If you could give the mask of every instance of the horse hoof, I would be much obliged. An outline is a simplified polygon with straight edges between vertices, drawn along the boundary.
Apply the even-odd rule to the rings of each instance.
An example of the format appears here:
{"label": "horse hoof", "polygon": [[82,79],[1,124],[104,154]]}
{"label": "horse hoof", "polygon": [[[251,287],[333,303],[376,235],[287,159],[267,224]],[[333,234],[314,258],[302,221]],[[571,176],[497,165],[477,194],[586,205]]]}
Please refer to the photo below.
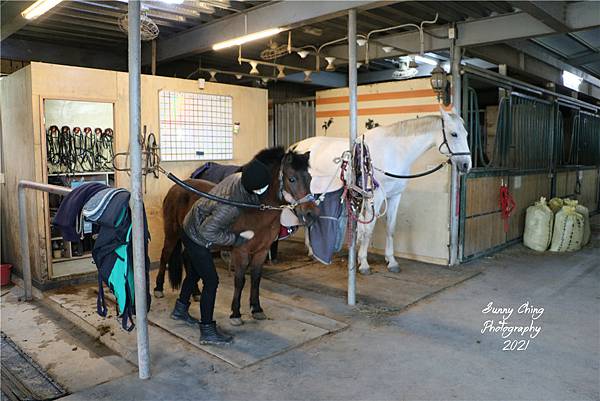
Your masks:
{"label": "horse hoof", "polygon": [[266,320],[267,318],[266,314],[263,312],[253,312],[252,315],[253,319],[258,320]]}
{"label": "horse hoof", "polygon": [[400,266],[396,264],[397,265],[388,266],[388,271],[394,273],[400,273],[401,271],[401,270]]}
{"label": "horse hoof", "polygon": [[193,300],[196,302],[200,302],[201,298],[201,295],[193,295]]}
{"label": "horse hoof", "polygon": [[244,324],[243,320],[240,318],[230,318],[230,324],[233,326],[240,326]]}
{"label": "horse hoof", "polygon": [[365,268],[367,269],[360,269],[358,270],[360,274],[366,276],[371,274],[371,272],[370,268]]}
{"label": "horse hoof", "polygon": [[162,298],[164,297],[164,293],[163,291],[155,290],[154,289],[154,294],[155,298]]}

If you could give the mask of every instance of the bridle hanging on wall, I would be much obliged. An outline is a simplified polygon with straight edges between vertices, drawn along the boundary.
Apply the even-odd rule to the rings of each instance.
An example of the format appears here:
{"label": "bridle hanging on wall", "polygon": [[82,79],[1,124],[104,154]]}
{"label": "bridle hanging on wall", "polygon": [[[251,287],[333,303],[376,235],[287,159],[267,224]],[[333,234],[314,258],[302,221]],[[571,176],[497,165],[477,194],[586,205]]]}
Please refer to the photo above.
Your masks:
{"label": "bridle hanging on wall", "polygon": [[[159,179],[160,165],[160,149],[154,133],[147,134],[147,126],[144,125],[143,130],[143,134],[140,134],[138,139],[141,146],[142,160],[142,173],[144,177],[144,191],[146,191],[146,182],[148,174],[152,174],[154,178]],[[126,172],[129,176],[131,169],[128,165],[130,150],[128,146],[128,151],[115,153],[112,157],[112,166],[115,171]],[[125,168],[117,167],[117,160],[120,156],[125,158],[124,164]]]}
{"label": "bridle hanging on wall", "polygon": [[113,130],[107,127],[104,131],[100,128],[85,127],[82,132],[81,127],[75,127],[71,130],[70,126],[64,126],[60,129],[55,125],[51,125],[46,132],[46,145],[48,168],[48,172],[62,174],[74,174],[88,172],[93,172],[110,171],[110,166],[107,162],[112,159],[113,149]]}

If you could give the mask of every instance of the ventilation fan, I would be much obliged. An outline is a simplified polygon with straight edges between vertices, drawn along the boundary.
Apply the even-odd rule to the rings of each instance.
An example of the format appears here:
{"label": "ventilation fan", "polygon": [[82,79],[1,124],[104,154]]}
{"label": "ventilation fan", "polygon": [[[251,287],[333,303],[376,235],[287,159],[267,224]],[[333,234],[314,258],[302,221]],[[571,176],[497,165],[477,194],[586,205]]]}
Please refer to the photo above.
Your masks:
{"label": "ventilation fan", "polygon": [[[159,29],[155,22],[151,19],[144,13],[140,15],[140,35],[142,41],[149,41],[155,39],[159,34]],[[119,17],[118,21],[119,27],[124,33],[128,34],[128,15],[124,14],[123,16]]]}

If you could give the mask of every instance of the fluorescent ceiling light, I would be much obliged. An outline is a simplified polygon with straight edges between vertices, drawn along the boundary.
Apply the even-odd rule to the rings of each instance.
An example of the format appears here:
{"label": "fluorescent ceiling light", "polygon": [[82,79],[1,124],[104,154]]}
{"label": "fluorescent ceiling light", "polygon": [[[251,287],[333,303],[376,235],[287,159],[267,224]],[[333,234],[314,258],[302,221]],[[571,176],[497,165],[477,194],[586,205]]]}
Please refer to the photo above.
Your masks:
{"label": "fluorescent ceiling light", "polygon": [[390,46],[383,46],[382,49],[385,53],[389,53],[394,50],[394,47]]}
{"label": "fluorescent ceiling light", "polygon": [[583,78],[580,77],[574,74],[567,71],[563,71],[562,76],[563,80],[563,84],[567,87],[574,90],[578,91]]}
{"label": "fluorescent ceiling light", "polygon": [[367,42],[367,40],[362,38],[358,38],[357,41],[358,46],[364,46]]}
{"label": "fluorescent ceiling light", "polygon": [[28,20],[33,20],[44,14],[54,7],[59,4],[63,0],[38,0],[29,7],[22,12],[21,13],[22,17]]}
{"label": "fluorescent ceiling light", "polygon": [[439,63],[438,62],[430,58],[419,56],[421,55],[415,55],[414,58],[415,61],[419,63],[429,64],[430,65],[435,66]]}
{"label": "fluorescent ceiling light", "polygon": [[273,28],[253,33],[218,43],[212,46],[213,50],[219,50],[230,47],[235,46],[239,46],[246,43],[257,40],[269,37],[277,34],[285,30],[282,28]]}

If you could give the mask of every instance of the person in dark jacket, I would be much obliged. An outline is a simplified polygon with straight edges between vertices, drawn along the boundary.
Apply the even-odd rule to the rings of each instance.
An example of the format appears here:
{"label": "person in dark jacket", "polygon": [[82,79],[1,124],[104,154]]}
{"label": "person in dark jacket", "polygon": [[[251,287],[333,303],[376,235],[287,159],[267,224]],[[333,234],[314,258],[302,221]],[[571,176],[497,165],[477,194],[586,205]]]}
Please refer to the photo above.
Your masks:
{"label": "person in dark jacket", "polygon": [[[234,233],[231,228],[243,209],[201,197],[192,207],[184,219],[182,239],[185,248],[184,255],[190,268],[182,284],[180,294],[170,318],[183,321],[191,325],[200,324],[200,342],[206,344],[219,344],[231,342],[233,337],[221,332],[217,327],[213,317],[216,294],[219,281],[210,249],[213,245],[226,246],[239,246],[253,238],[254,231],[245,231],[241,233]],[[259,205],[261,197],[267,190],[272,178],[268,167],[257,159],[254,159],[243,167],[241,172],[230,175],[214,187],[210,193],[233,201]],[[200,305],[200,322],[188,313],[192,291],[201,278],[203,283]]]}

